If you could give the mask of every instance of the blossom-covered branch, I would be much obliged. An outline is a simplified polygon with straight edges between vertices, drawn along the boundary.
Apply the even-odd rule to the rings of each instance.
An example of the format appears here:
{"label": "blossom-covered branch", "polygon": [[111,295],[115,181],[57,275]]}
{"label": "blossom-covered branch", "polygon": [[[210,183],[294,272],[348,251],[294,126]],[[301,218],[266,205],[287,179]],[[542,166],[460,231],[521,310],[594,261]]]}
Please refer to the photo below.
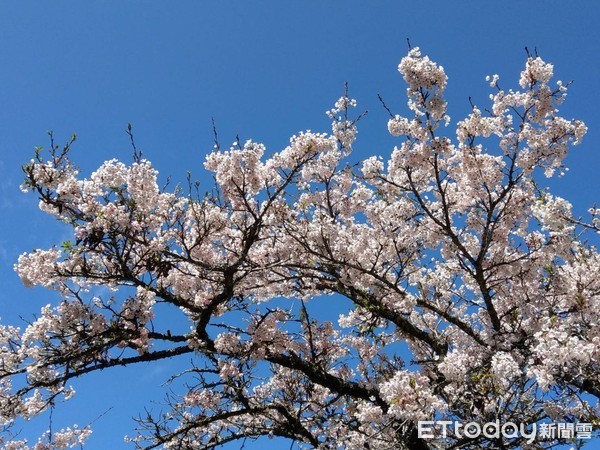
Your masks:
{"label": "blossom-covered branch", "polygon": [[[191,367],[172,377],[186,381],[182,392],[170,394],[167,412],[138,417],[138,434],[127,439],[139,448],[209,449],[232,441],[280,436],[310,448],[386,449],[481,448],[520,448],[524,437],[464,437],[452,435],[426,440],[417,435],[417,421],[438,418],[482,423],[495,420],[534,423],[547,420],[597,423],[600,388],[600,254],[578,237],[584,229],[599,231],[594,209],[591,223],[572,217],[570,203],[540,188],[540,178],[561,171],[569,147],[579,143],[587,130],[583,122],[562,118],[557,111],[568,90],[564,84],[550,85],[554,67],[538,57],[529,57],[519,80],[520,90],[502,90],[498,76],[489,77],[492,106],[483,110],[474,105],[470,114],[456,125],[456,137],[447,132],[450,120],[444,95],[448,80],[443,68],[413,48],[398,67],[406,83],[410,118],[392,114],[387,130],[399,140],[387,161],[375,156],[362,162],[358,170],[348,164],[358,128],[350,113],[356,102],[345,94],[327,114],[333,121],[331,134],[304,132],[292,137],[286,149],[268,155],[264,145],[250,141],[208,154],[204,167],[215,175],[215,191],[201,197],[193,185],[170,192],[159,188],[156,169],[138,153],[132,165],[110,159],[87,178],[80,177],[70,158],[70,145],[41,150],[25,168],[24,190],[38,194],[41,209],[73,227],[73,238],[60,246],[21,255],[15,267],[24,284],[58,290],[62,299],[21,330],[10,326],[0,327],[0,422],[7,430],[18,417],[32,417],[73,394],[68,381],[94,371],[191,354]],[[179,329],[165,329],[156,305],[160,303],[181,315]],[[321,318],[319,311],[351,305],[335,323]],[[63,448],[83,442],[90,430],[65,438]],[[557,441],[540,441],[527,448],[550,448]],[[8,430],[3,445],[24,448],[25,443],[9,443]],[[110,295],[98,294],[99,285],[108,288]]]}

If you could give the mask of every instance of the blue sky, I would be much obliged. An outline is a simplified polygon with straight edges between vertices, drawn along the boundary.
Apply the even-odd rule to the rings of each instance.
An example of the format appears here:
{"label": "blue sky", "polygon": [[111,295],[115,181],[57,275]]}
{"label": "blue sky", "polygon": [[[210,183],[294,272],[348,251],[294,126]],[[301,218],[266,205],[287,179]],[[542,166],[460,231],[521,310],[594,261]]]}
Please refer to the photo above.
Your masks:
{"label": "blue sky", "polygon": [[[68,231],[37,210],[37,199],[20,193],[21,165],[32,157],[34,145],[48,145],[46,130],[53,130],[60,143],[76,131],[79,137],[72,156],[85,176],[106,159],[130,160],[131,151],[124,129],[132,122],[138,146],[160,171],[162,178],[184,179],[187,169],[203,181],[208,178],[201,165],[213,142],[211,118],[215,119],[223,145],[239,137],[264,142],[272,152],[283,148],[292,134],[304,129],[330,131],[325,112],[342,93],[344,82],[349,82],[351,96],[358,100],[359,109],[371,111],[362,122],[354,156],[356,160],[376,154],[387,156],[395,143],[386,135],[386,115],[376,98],[379,92],[396,113],[406,112],[405,86],[395,67],[407,50],[406,38],[444,66],[449,77],[448,97],[452,119],[459,120],[469,112],[468,98],[485,107],[489,90],[484,79],[487,74],[500,73],[503,85],[515,85],[526,56],[524,46],[536,47],[543,58],[555,64],[557,79],[574,80],[562,115],[583,119],[590,129],[585,140],[566,160],[571,172],[553,184],[554,192],[571,200],[580,215],[598,199],[600,156],[600,116],[596,110],[600,102],[600,32],[596,22],[600,14],[599,2],[515,1],[500,2],[456,1],[403,2],[393,1],[171,1],[28,1],[4,0],[0,5],[0,209],[0,316],[3,323],[16,323],[19,315],[27,317],[57,297],[40,289],[25,290],[11,268],[20,253],[66,240]],[[80,394],[55,416],[55,428],[70,424],[69,417],[84,425],[106,410],[113,408],[95,422],[89,449],[124,448],[122,437],[134,425],[130,419],[153,399],[162,400],[159,388],[169,370],[168,364],[129,371],[123,369],[97,374],[75,385]],[[33,423],[35,430],[44,427],[45,423]],[[33,435],[25,427],[22,436]]]}

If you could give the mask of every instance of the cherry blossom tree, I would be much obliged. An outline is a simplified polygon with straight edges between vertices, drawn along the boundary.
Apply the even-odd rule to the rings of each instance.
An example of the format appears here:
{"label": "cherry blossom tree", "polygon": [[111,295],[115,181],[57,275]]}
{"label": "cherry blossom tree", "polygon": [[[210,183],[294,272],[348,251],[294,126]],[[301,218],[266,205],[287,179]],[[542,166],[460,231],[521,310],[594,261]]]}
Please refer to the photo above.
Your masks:
{"label": "cherry blossom tree", "polygon": [[[566,96],[567,84],[551,82],[553,67],[534,54],[527,59],[516,90],[502,88],[498,76],[489,77],[491,107],[476,108],[450,132],[444,93],[448,81],[444,69],[413,47],[398,67],[406,83],[410,118],[390,113],[388,131],[399,139],[389,158],[372,157],[355,166],[348,162],[358,128],[351,111],[357,103],[345,94],[327,114],[332,120],[332,133],[301,132],[280,152],[268,153],[264,145],[249,140],[224,150],[217,146],[203,164],[215,177],[215,189],[204,196],[194,181],[172,190],[158,186],[156,169],[136,151],[131,165],[110,159],[85,179],[68,157],[71,143],[38,151],[26,167],[23,189],[39,195],[40,209],[73,228],[73,239],[53,248],[23,254],[14,268],[27,286],[40,286],[59,291],[61,302],[42,308],[40,315],[21,329],[9,325],[0,327],[0,419],[4,449],[28,449],[28,443],[11,439],[10,430],[16,419],[33,417],[73,395],[72,380],[92,372],[186,355],[191,365],[176,375],[164,412],[140,415],[129,442],[139,449],[209,449],[233,441],[269,437],[285,437],[308,449],[550,448],[559,440],[528,443],[521,437],[420,437],[416,427],[419,420],[537,423],[549,421],[598,423],[600,387],[600,253],[583,238],[600,230],[599,212],[591,208],[589,220],[573,216],[570,202],[551,194],[539,181],[561,172],[569,146],[579,144],[587,129],[581,121],[562,118],[557,109]],[[42,437],[31,449],[70,448],[84,443],[91,429],[75,427]],[[171,331],[162,326],[158,308],[181,315],[181,328]],[[336,323],[322,319],[318,312],[344,301],[349,305]]]}

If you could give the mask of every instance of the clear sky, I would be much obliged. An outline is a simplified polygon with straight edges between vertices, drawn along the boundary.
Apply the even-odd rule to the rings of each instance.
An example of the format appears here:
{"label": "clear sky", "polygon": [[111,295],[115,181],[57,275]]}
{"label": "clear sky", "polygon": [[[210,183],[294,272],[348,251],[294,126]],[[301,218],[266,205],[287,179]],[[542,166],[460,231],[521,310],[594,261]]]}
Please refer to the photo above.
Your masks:
{"label": "clear sky", "polygon": [[[503,85],[515,86],[526,56],[524,47],[536,48],[543,58],[555,64],[556,79],[575,80],[561,112],[568,118],[582,118],[590,128],[587,136],[566,160],[571,172],[554,184],[554,192],[571,200],[580,215],[598,199],[600,156],[600,88],[600,2],[534,1],[450,1],[407,2],[378,0],[282,1],[171,1],[135,0],[41,1],[3,0],[0,4],[0,281],[0,316],[3,323],[16,323],[19,315],[28,318],[43,305],[57,300],[53,293],[23,288],[12,267],[20,253],[64,241],[68,231],[37,210],[37,199],[18,190],[22,177],[20,166],[32,157],[34,145],[48,145],[46,130],[54,130],[59,143],[76,131],[78,138],[72,157],[85,176],[106,159],[117,158],[129,163],[131,151],[124,129],[132,122],[138,146],[162,174],[181,181],[189,169],[199,179],[207,179],[202,164],[213,143],[211,116],[215,119],[223,145],[239,137],[264,142],[273,152],[284,147],[291,135],[301,130],[330,131],[325,112],[342,93],[346,80],[360,110],[367,109],[371,112],[361,121],[354,159],[378,154],[387,157],[394,144],[386,134],[386,113],[376,99],[379,92],[396,113],[406,112],[405,85],[395,68],[407,50],[406,38],[444,66],[449,77],[448,99],[453,122],[470,112],[468,97],[483,107],[489,92],[484,76],[499,73]],[[129,370],[119,369],[94,375],[75,384],[79,394],[54,415],[54,427],[93,422],[103,411],[113,408],[95,421],[89,448],[95,450],[127,448],[121,437],[134,427],[131,418],[153,400],[162,401],[159,387],[170,370],[167,364]],[[33,436],[30,428],[24,427],[22,436]],[[31,424],[38,431],[48,422]],[[260,448],[250,442],[245,448]]]}

